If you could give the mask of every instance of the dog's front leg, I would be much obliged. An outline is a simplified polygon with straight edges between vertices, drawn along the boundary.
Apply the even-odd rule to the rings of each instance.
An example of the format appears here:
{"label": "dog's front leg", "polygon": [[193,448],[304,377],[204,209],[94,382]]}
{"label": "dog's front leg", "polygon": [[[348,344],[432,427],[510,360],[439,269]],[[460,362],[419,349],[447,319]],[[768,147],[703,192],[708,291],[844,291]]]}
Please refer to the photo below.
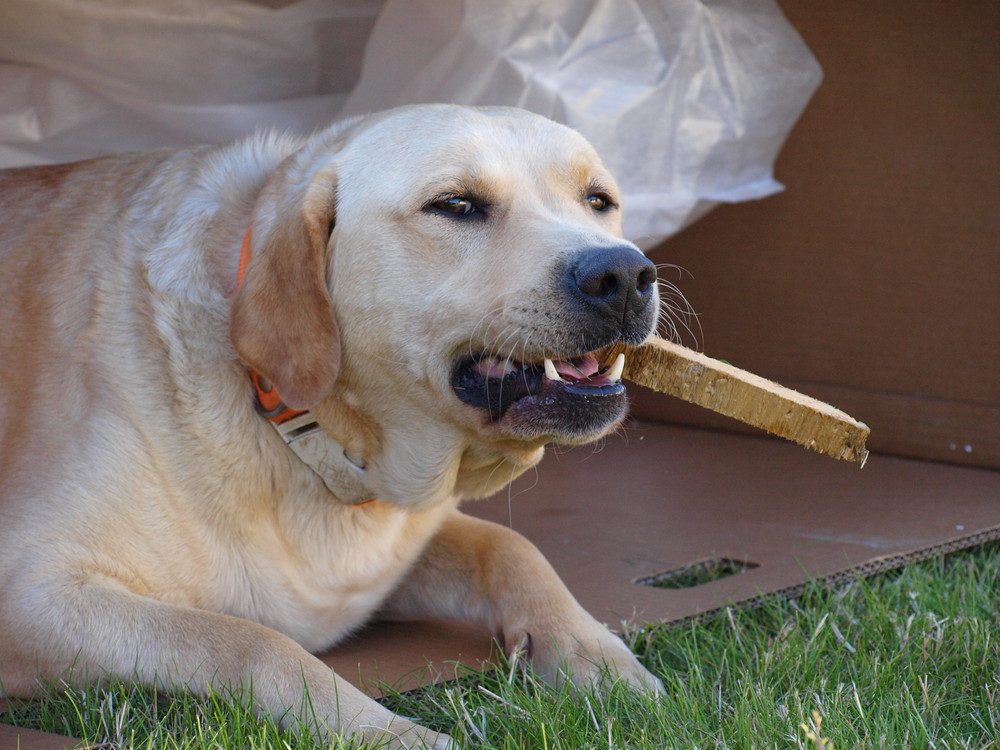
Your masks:
{"label": "dog's front leg", "polygon": [[[39,591],[35,597],[25,596],[6,613],[7,621],[23,622],[13,665],[0,665],[0,674],[10,667],[12,681],[29,690],[31,673],[51,682],[62,681],[83,686],[93,680],[108,677],[169,689],[183,687],[199,694],[211,689],[234,691],[288,726],[301,719],[323,736],[334,734],[387,742],[381,746],[400,750],[415,748],[446,750],[452,746],[448,737],[421,727],[391,712],[339,677],[290,638],[260,624],[232,616],[170,604],[131,593],[116,584],[96,583],[59,584]],[[50,602],[44,612],[30,611],[31,600]]]}
{"label": "dog's front leg", "polygon": [[508,654],[519,648],[527,652],[537,673],[551,684],[559,684],[567,677],[581,687],[594,688],[607,672],[640,689],[662,691],[662,683],[642,666],[623,642],[582,608],[538,549],[521,535],[505,527],[453,511],[407,577],[385,605],[380,615],[389,619],[452,618],[484,622],[501,638]]}

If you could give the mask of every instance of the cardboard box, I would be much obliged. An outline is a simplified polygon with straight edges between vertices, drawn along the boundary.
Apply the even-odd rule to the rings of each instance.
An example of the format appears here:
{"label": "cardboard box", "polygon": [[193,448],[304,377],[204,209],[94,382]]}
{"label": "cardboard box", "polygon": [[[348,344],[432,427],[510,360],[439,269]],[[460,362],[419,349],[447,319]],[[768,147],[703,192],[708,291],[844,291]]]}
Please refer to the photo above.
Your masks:
{"label": "cardboard box", "polygon": [[[781,6],[824,68],[824,80],[780,154],[775,175],[790,188],[785,193],[759,202],[722,206],[652,252],[652,259],[687,270],[676,282],[699,315],[699,342],[707,353],[832,403],[870,425],[872,450],[958,464],[1000,468],[1000,217],[995,205],[1000,189],[1000,98],[997,94],[996,14],[973,0],[943,3],[890,0],[874,4],[853,0],[831,3],[781,0]],[[644,418],[731,428],[711,414],[647,394],[637,397],[635,413]]]}

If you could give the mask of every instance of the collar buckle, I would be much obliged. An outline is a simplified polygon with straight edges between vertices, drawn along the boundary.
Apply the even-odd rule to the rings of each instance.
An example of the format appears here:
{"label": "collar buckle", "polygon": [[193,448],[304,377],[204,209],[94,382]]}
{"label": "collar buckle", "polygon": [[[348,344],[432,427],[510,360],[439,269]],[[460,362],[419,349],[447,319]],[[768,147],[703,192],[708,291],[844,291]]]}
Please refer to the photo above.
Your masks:
{"label": "collar buckle", "polygon": [[270,422],[291,450],[320,477],[332,494],[345,504],[358,505],[375,499],[366,483],[367,469],[350,458],[342,445],[323,429],[308,410],[279,422]]}

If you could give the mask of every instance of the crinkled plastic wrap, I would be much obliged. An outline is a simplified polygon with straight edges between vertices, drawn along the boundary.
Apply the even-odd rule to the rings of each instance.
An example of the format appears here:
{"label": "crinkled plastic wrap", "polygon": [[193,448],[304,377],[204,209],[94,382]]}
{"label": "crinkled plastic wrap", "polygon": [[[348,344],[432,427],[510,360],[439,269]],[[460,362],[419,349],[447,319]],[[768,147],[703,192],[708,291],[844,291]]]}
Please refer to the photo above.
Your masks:
{"label": "crinkled plastic wrap", "polygon": [[359,73],[364,46],[383,4],[382,0],[269,0],[123,0],[0,0],[0,167],[63,161],[129,150],[216,142],[246,135],[258,128],[276,127],[307,132],[335,120]]}
{"label": "crinkled plastic wrap", "polygon": [[772,176],[772,166],[783,141],[822,78],[818,64],[772,0],[389,0],[367,45],[362,77],[344,109],[351,114],[398,104],[430,101],[521,106],[568,124],[590,138],[623,187],[626,205],[626,236],[647,246],[669,235],[720,201],[733,202],[763,197],[782,189]]}
{"label": "crinkled plastic wrap", "polygon": [[622,185],[626,203],[626,235],[646,247],[668,236],[717,203],[760,198],[782,189],[771,174],[778,150],[822,77],[817,63],[772,0],[387,0],[204,0],[4,0],[0,5],[0,167],[61,161],[132,149],[219,141],[271,126],[307,132],[341,116],[423,101],[517,105],[562,121],[589,137]]}

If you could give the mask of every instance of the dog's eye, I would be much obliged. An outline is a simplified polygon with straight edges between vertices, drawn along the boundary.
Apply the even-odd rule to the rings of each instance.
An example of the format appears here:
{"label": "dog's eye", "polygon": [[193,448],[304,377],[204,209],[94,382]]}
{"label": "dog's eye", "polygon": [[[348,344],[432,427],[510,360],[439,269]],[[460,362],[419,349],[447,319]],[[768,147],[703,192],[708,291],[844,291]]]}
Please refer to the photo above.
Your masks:
{"label": "dog's eye", "polygon": [[603,193],[593,193],[587,197],[587,203],[594,211],[602,212],[607,210],[616,206],[612,199],[607,195]]}
{"label": "dog's eye", "polygon": [[435,201],[431,205],[432,208],[440,212],[451,215],[464,217],[482,213],[482,210],[476,203],[469,199],[461,196],[452,196]]}

